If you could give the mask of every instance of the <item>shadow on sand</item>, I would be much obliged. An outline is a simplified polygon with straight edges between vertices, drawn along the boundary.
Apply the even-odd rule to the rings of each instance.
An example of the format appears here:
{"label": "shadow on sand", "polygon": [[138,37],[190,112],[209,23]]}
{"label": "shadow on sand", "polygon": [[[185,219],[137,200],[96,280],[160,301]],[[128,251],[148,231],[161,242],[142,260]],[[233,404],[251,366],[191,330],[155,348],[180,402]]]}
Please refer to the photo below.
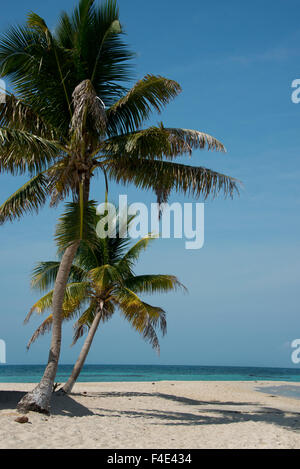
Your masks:
{"label": "shadow on sand", "polygon": [[[183,426],[220,425],[251,421],[269,423],[293,431],[300,432],[300,412],[283,411],[277,408],[262,406],[258,403],[240,402],[200,401],[174,395],[152,392],[147,393],[131,392],[107,392],[103,393],[80,393],[69,396],[62,396],[54,395],[51,410],[52,415],[61,415],[71,417],[82,417],[94,415],[116,418],[126,417],[135,419],[142,418],[149,420],[149,424],[156,425],[179,425]],[[119,410],[115,407],[96,408],[92,411],[75,399],[76,397],[83,401],[85,397],[93,398],[97,403],[102,400],[107,403],[110,398],[130,399],[135,398],[153,398],[165,400],[171,400],[186,407],[186,412],[166,411],[154,409],[130,410]],[[7,391],[0,391],[0,410],[9,409],[14,409],[25,392]],[[234,407],[229,409],[225,407]]]}
{"label": "shadow on sand", "polygon": [[[80,417],[94,415],[88,408],[83,405],[79,403],[71,397],[67,396],[54,396],[51,404],[51,415],[63,415],[71,417]],[[20,400],[26,393],[17,391],[0,391],[0,410],[11,409],[16,409],[17,404]]]}

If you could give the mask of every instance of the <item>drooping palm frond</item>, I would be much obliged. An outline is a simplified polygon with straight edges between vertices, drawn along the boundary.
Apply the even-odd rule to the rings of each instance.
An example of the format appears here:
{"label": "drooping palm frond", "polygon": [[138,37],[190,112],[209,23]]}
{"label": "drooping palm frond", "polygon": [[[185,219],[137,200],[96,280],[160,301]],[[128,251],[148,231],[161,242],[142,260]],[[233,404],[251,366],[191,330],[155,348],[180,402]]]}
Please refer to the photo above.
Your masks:
{"label": "drooping palm frond", "polygon": [[50,309],[52,305],[53,294],[53,290],[51,290],[34,304],[27,315],[24,321],[25,325],[29,321],[33,314],[36,313],[39,315],[44,313],[45,311]]}
{"label": "drooping palm frond", "polygon": [[[53,287],[56,279],[60,264],[59,260],[55,262],[47,261],[49,262],[42,262],[38,263],[34,269],[32,274],[31,287],[38,290],[43,291]],[[83,282],[86,278],[86,272],[81,268],[73,263],[70,273],[69,278],[69,282]]]}
{"label": "drooping palm frond", "polygon": [[97,216],[95,206],[95,202],[91,201],[87,204],[85,204],[83,208],[84,212],[84,217],[82,220],[82,216],[80,204],[74,202],[66,204],[66,211],[59,220],[57,227],[55,236],[56,242],[60,250],[64,250],[75,241],[82,241],[90,245],[90,246],[97,245],[98,241],[95,228],[97,221]]}
{"label": "drooping palm frond", "polygon": [[[160,345],[156,330],[158,327],[161,332],[162,336],[165,336],[167,332],[167,328],[166,313],[162,309],[159,313],[158,317],[155,315],[148,315],[148,319],[145,323],[145,327],[143,333],[143,338],[156,350],[159,355],[160,353]],[[145,303],[144,304],[148,309],[153,310],[154,307]]]}
{"label": "drooping palm frond", "polygon": [[6,92],[5,97],[5,102],[0,104],[0,127],[7,127],[31,132],[35,135],[53,141],[59,141],[61,134],[54,127],[50,125],[41,118],[40,114],[36,113],[32,107],[33,106],[28,105],[22,100],[10,93]]}
{"label": "drooping palm frond", "polygon": [[127,288],[120,288],[115,296],[115,300],[119,307],[122,314],[136,331],[143,335],[143,338],[150,343],[152,347],[159,350],[159,343],[155,328],[159,326],[163,335],[166,333],[166,312],[161,308],[152,306],[144,302],[131,290]]}
{"label": "drooping palm frond", "polygon": [[73,99],[73,108],[74,110],[72,118],[70,131],[75,137],[76,142],[78,142],[82,139],[84,131],[88,129],[101,135],[106,131],[106,114],[102,103],[96,93],[90,80],[83,80],[75,89],[72,95]]}
{"label": "drooping palm frond", "polygon": [[14,175],[17,174],[23,174],[27,172],[31,174],[35,174],[48,168],[49,164],[53,163],[56,157],[60,154],[61,150],[59,143],[39,136],[25,130],[13,129],[6,127],[0,127],[0,172],[9,172]]}
{"label": "drooping palm frond", "polygon": [[[65,318],[72,319],[74,314],[78,311],[89,295],[90,287],[90,282],[74,282],[67,284],[66,288],[63,306],[62,310]],[[52,308],[52,304],[53,296],[53,290],[51,290],[34,304],[25,318],[24,323],[28,322],[34,313],[39,315]]]}
{"label": "drooping palm frond", "polygon": [[86,281],[78,282],[69,283],[66,288],[64,301],[63,306],[63,313],[66,318],[71,319],[79,312],[82,305],[86,303],[87,299],[91,293],[91,289],[90,282]]}
{"label": "drooping palm frond", "polygon": [[[53,316],[51,313],[41,324],[35,331],[31,337],[27,345],[27,350],[30,350],[29,349],[34,342],[41,336],[42,336],[51,331],[53,323]],[[77,303],[72,302],[72,303],[67,304],[67,302],[65,302],[63,312],[63,320],[65,321],[69,321],[74,319],[75,312],[78,307]],[[27,321],[31,318],[29,317],[28,317]]]}
{"label": "drooping palm frond", "polygon": [[136,159],[132,158],[118,158],[118,165],[110,164],[108,169],[108,173],[111,179],[124,184],[133,183],[139,188],[148,190],[151,189],[157,194],[159,203],[167,202],[169,194],[173,191],[179,192],[198,198],[202,197],[204,199],[210,196],[214,197],[221,193],[232,198],[235,193],[239,194],[239,188],[240,182],[236,179],[203,167],[197,167],[165,161],[151,161],[144,159],[138,163]]}
{"label": "drooping palm frond", "polygon": [[31,346],[40,336],[44,335],[52,330],[53,317],[51,313],[42,323],[36,330],[32,336],[31,337],[26,347],[28,351]]}
{"label": "drooping palm frond", "polygon": [[42,172],[27,182],[12,195],[0,206],[0,225],[8,220],[11,221],[18,219],[25,213],[36,212],[44,205],[49,195],[49,182],[46,176]]}
{"label": "drooping palm frond", "polygon": [[[78,340],[82,337],[92,324],[96,314],[99,310],[99,304],[95,299],[91,299],[89,307],[85,310],[74,326],[74,330],[73,341],[72,346],[75,345]],[[101,323],[105,323],[111,318],[115,311],[115,308],[112,302],[106,302],[105,306],[102,310],[100,319]]]}
{"label": "drooping palm frond", "polygon": [[81,337],[82,337],[88,332],[89,328],[87,324],[85,323],[81,324],[77,322],[74,327],[74,331],[73,338],[72,346],[74,346]]}
{"label": "drooping palm frond", "polygon": [[172,80],[167,79],[161,76],[156,76],[149,74],[137,82],[129,92],[112,106],[107,110],[107,126],[110,135],[115,135],[121,133],[125,133],[136,131],[145,120],[149,118],[151,112],[155,110],[160,113],[163,107],[181,92],[181,88],[179,84]]}
{"label": "drooping palm frond", "polygon": [[225,152],[225,148],[221,142],[209,135],[195,130],[166,128],[161,125],[160,127],[153,126],[146,129],[110,138],[103,143],[101,150],[104,154],[110,155],[129,156],[137,158],[161,160],[165,158],[172,159],[187,154],[191,156],[193,150],[204,149]]}
{"label": "drooping palm frond", "polygon": [[186,292],[186,287],[181,283],[178,280],[176,276],[168,275],[156,275],[142,275],[134,276],[130,277],[125,280],[124,285],[131,290],[135,291],[137,293],[146,293],[150,294],[167,292],[174,291],[180,289]]}

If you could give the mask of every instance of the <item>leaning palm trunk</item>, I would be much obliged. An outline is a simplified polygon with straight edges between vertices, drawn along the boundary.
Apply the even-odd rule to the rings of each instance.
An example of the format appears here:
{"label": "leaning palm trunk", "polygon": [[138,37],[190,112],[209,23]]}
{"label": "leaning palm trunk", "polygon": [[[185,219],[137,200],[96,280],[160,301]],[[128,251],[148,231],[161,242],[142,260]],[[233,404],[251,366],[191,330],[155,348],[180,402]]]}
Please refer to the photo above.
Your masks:
{"label": "leaning palm trunk", "polygon": [[71,393],[72,390],[79,375],[80,374],[85,362],[91,346],[96,332],[98,328],[102,314],[102,310],[100,309],[95,316],[86,339],[83,346],[77,361],[74,367],[71,375],[67,382],[61,390],[65,393]]}
{"label": "leaning palm trunk", "polygon": [[[25,395],[23,399],[18,403],[17,408],[20,412],[25,412],[32,411],[49,414],[51,398],[59,360],[61,347],[63,312],[63,304],[67,284],[72,265],[80,243],[80,241],[75,241],[66,250],[63,256],[56,279],[53,295],[53,301],[52,305],[53,313],[53,324],[51,345],[49,354],[48,363],[42,379],[38,385],[32,392]],[[102,132],[105,125],[104,112],[101,106],[98,102],[90,80],[85,80],[73,92],[73,98],[74,112],[70,130],[75,142],[79,143],[83,137],[84,126],[89,107],[95,123]],[[78,182],[77,197],[82,209],[81,216],[81,233],[83,228],[83,209],[88,202],[89,198],[90,184],[90,179],[87,175],[83,173]]]}
{"label": "leaning palm trunk", "polygon": [[62,314],[62,308],[64,299],[65,291],[73,261],[80,243],[76,242],[67,248],[63,256],[56,279],[53,295],[53,324],[51,345],[49,355],[48,363],[42,379],[35,389],[31,392],[25,395],[18,404],[17,409],[21,412],[35,411],[41,413],[49,414],[51,397],[59,360],[61,345],[61,335],[63,315]]}

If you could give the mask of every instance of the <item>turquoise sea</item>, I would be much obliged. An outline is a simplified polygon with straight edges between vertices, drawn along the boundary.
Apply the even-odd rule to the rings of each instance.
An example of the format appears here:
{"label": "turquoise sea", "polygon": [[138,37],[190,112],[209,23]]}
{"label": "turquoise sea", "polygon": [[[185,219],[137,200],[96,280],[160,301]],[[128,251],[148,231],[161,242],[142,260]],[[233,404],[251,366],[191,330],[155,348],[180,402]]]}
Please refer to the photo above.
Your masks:
{"label": "turquoise sea", "polygon": [[[110,382],[161,381],[165,380],[174,381],[271,381],[279,381],[300,382],[300,369],[270,368],[244,367],[180,366],[134,365],[86,365],[80,375],[79,382]],[[44,365],[0,365],[0,382],[21,383],[30,383],[39,382],[44,370]],[[60,365],[56,381],[60,383],[65,382],[68,378],[72,370],[72,365]]]}

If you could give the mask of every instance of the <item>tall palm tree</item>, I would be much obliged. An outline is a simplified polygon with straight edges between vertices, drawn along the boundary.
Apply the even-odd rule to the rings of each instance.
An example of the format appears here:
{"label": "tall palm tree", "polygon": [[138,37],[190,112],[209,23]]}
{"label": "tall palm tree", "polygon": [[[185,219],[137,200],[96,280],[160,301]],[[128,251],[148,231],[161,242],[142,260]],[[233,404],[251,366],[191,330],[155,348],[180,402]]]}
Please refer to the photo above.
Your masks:
{"label": "tall palm tree", "polygon": [[[70,273],[63,305],[63,311],[64,321],[80,316],[75,325],[74,343],[87,332],[87,337],[69,379],[62,389],[66,393],[70,393],[83,367],[99,325],[109,320],[118,308],[122,315],[153,347],[159,351],[159,343],[156,328],[160,329],[163,335],[166,333],[166,314],[164,310],[144,302],[138,295],[143,292],[149,294],[173,291],[179,288],[186,289],[174,275],[135,275],[134,268],[142,252],[154,238],[150,236],[145,237],[133,245],[129,245],[131,240],[120,237],[124,227],[117,224],[116,237],[98,238],[93,244],[82,242],[76,254]],[[27,316],[26,323],[35,312],[41,314],[52,308],[53,290],[48,290],[53,286],[59,267],[59,262],[48,261],[37,264],[32,277],[32,287],[47,293],[36,302]],[[58,240],[64,242],[74,218],[74,214],[78,209],[75,204],[69,204],[67,213],[61,218],[58,228]],[[54,321],[51,313],[37,329],[29,341],[28,349],[37,338],[50,330]],[[130,217],[125,226],[127,233],[134,217]],[[89,211],[95,211],[93,203],[89,203]],[[95,232],[98,219],[95,214]]]}
{"label": "tall palm tree", "polygon": [[89,199],[90,185],[93,175],[100,170],[106,179],[124,183],[133,183],[136,187],[154,190],[159,202],[165,202],[172,190],[204,197],[221,193],[232,196],[239,188],[235,179],[205,168],[183,165],[173,161],[177,157],[192,153],[193,148],[226,151],[222,143],[207,134],[192,130],[168,128],[162,124],[142,130],[141,126],[153,110],[159,111],[182,90],[177,83],[164,77],[149,75],[140,80],[129,90],[119,83],[128,82],[132,55],[125,46],[121,38],[122,33],[116,1],[108,0],[97,8],[93,0],[81,0],[72,15],[62,14],[57,30],[53,34],[42,18],[31,12],[25,26],[11,28],[0,40],[0,76],[9,78],[16,94],[7,93],[6,102],[0,106],[0,173],[29,174],[29,180],[0,207],[0,223],[19,218],[25,213],[39,210],[49,197],[53,206],[70,196],[76,201],[80,200],[82,226],[78,237],[67,248],[62,258],[54,289],[52,338],[48,363],[40,384],[19,403],[19,410],[48,412],[60,352],[61,338],[62,306],[69,272],[83,233],[84,210]]}

